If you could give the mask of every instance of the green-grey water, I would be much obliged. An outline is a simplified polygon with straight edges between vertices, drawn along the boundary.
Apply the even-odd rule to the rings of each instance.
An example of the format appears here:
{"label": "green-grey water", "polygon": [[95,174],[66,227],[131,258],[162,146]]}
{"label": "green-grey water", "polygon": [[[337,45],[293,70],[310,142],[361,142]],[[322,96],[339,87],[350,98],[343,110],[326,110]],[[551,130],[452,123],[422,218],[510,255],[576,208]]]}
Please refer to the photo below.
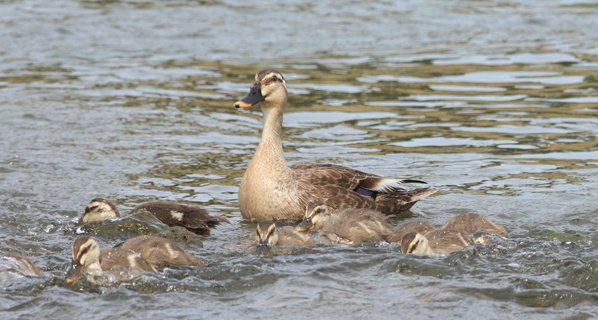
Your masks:
{"label": "green-grey water", "polygon": [[[0,283],[0,315],[3,319],[56,318],[326,318],[472,318],[587,319],[598,315],[597,215],[598,169],[598,7],[592,1],[399,1],[347,2],[287,1],[4,1],[0,5],[0,253],[26,255],[47,275],[44,279],[31,278]],[[481,212],[506,228],[514,246],[499,251],[479,252],[469,248],[445,257],[405,256],[396,245],[325,247],[262,260],[246,252],[245,245],[255,226],[241,218],[237,202],[238,184],[260,138],[261,111],[236,111],[232,104],[247,93],[257,69],[275,67],[285,75],[290,94],[284,121],[284,148],[289,163],[305,161],[342,164],[385,176],[419,178],[441,190],[418,204],[404,217],[416,216],[439,225],[457,213]],[[205,267],[172,269],[115,287],[95,286],[84,281],[70,288],[64,281],[73,240],[83,232],[91,233],[106,247],[138,232],[162,232],[163,227],[150,223],[145,230],[123,230],[135,224],[76,230],[74,225],[85,204],[97,195],[115,200],[124,213],[142,201],[160,199],[200,205],[231,220],[203,239],[203,248],[193,247],[188,250],[207,262]]]}

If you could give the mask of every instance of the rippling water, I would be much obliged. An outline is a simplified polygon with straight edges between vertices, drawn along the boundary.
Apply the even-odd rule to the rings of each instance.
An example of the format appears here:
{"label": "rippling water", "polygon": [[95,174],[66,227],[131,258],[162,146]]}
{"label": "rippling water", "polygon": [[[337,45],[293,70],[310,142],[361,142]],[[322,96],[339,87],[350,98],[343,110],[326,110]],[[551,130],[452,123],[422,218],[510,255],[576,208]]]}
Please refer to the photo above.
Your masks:
{"label": "rippling water", "polygon": [[[288,1],[284,3],[255,1],[6,1],[0,4],[0,148],[0,252],[29,256],[48,277],[0,283],[2,318],[127,317],[231,318],[235,317],[460,318],[592,318],[598,314],[597,204],[598,180],[598,7],[591,1],[456,1],[346,2]],[[284,145],[288,162],[309,161],[339,163],[382,175],[421,178],[442,191],[416,205],[408,216],[418,216],[439,225],[455,214],[479,211],[507,228],[515,248],[485,252],[467,249],[443,258],[403,256],[395,245],[321,248],[262,260],[246,253],[243,246],[255,227],[241,218],[237,204],[238,183],[259,140],[261,114],[258,108],[245,112],[234,110],[233,103],[247,92],[255,72],[264,67],[277,67],[286,77],[290,95],[284,123]],[[209,263],[204,268],[168,270],[115,288],[98,287],[84,282],[72,288],[64,283],[72,242],[77,236],[73,226],[84,205],[97,195],[116,200],[123,211],[151,198],[199,204],[231,221],[203,239],[204,247],[189,250]],[[103,245],[112,245],[126,235],[115,232],[97,236]]]}

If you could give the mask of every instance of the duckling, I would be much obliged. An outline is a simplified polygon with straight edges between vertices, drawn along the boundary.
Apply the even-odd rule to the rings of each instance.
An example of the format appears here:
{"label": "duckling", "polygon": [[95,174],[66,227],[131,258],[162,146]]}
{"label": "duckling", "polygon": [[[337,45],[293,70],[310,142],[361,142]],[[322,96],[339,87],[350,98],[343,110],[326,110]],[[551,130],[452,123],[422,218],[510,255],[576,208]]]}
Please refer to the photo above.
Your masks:
{"label": "duckling", "polygon": [[414,231],[419,233],[423,235],[427,233],[436,229],[434,225],[429,222],[421,220],[412,220],[402,224],[397,227],[387,239],[387,242],[391,243],[396,242],[401,242],[405,234],[410,233],[408,232]]}
{"label": "duckling", "polygon": [[147,235],[143,235],[129,239],[117,248],[132,251],[138,254],[155,268],[159,268],[171,266],[199,266],[203,265],[203,262],[194,256],[181,249],[178,245],[171,240],[157,236]]}
{"label": "duckling", "polygon": [[463,236],[461,233],[449,230],[436,229],[423,235],[421,233],[414,231],[409,232],[402,237],[401,244],[401,251],[404,253],[438,255],[445,255],[462,249],[473,244],[470,240]]}
{"label": "duckling", "polygon": [[409,209],[418,201],[436,192],[435,188],[429,187],[406,190],[404,183],[426,183],[419,180],[409,179],[387,178],[338,165],[328,164],[302,163],[288,166],[284,156],[281,138],[282,134],[283,112],[287,102],[287,91],[285,79],[279,71],[272,69],[264,69],[256,73],[253,86],[247,96],[235,103],[235,108],[249,108],[260,103],[263,115],[263,128],[260,142],[245,172],[239,188],[239,207],[243,218],[254,220],[300,220],[304,217],[308,199],[322,198],[330,208],[364,208],[377,210],[386,215],[392,215]]}
{"label": "duckling", "polygon": [[[72,263],[70,268],[67,273],[66,282],[70,285],[76,284],[82,274],[87,274],[91,276],[96,274],[109,273],[114,276],[116,281],[126,281],[140,276],[142,272],[156,272],[155,268],[147,261],[141,257],[138,253],[120,248],[111,248],[100,251],[98,243],[92,238],[85,236],[77,238],[72,247]],[[89,279],[93,282],[92,278]]]}
{"label": "duckling", "polygon": [[375,210],[360,208],[344,208],[332,210],[321,200],[315,200],[308,204],[304,218],[300,224],[296,226],[296,230],[304,232],[314,230],[320,230],[321,238],[326,239],[333,244],[338,244],[357,245],[366,242],[379,242],[387,238],[392,233],[392,227],[386,220],[386,216]]}
{"label": "duckling", "polygon": [[[449,219],[445,224],[438,228],[427,231],[425,230],[434,226],[426,223],[425,229],[417,230],[414,226],[410,226],[414,229],[408,229],[408,224],[405,224],[404,230],[410,230],[401,239],[401,249],[403,253],[411,253],[441,255],[445,255],[452,252],[460,250],[468,246],[475,245],[478,250],[492,246],[502,240],[508,235],[504,227],[495,224],[482,214],[469,213],[455,216]],[[392,235],[392,240],[396,240],[398,235]]]}
{"label": "duckling", "polygon": [[496,224],[483,215],[474,213],[468,213],[455,216],[449,219],[440,229],[458,232],[464,235],[469,235],[481,231],[499,235],[505,237],[509,236],[503,227]]}
{"label": "duckling", "polygon": [[43,273],[28,259],[24,257],[20,256],[12,255],[0,256],[0,281],[14,280],[19,278],[26,277],[44,277]]}
{"label": "duckling", "polygon": [[[130,215],[138,212],[145,211],[149,212],[162,222],[169,226],[181,226],[195,233],[206,236],[210,235],[210,229],[215,227],[224,222],[229,222],[226,218],[213,216],[209,215],[207,211],[197,206],[190,206],[168,201],[149,201],[140,204],[131,210]],[[102,220],[120,217],[120,214],[115,204],[104,198],[95,198],[86,206],[80,219],[77,225],[82,225],[94,221]]]}
{"label": "duckling", "polygon": [[305,233],[297,232],[294,228],[289,226],[277,227],[273,221],[261,221],[257,223],[257,232],[255,238],[249,242],[248,247],[256,247],[256,255],[260,257],[266,257],[271,255],[274,250],[275,246],[304,247],[310,248],[315,246],[315,243],[311,237]]}

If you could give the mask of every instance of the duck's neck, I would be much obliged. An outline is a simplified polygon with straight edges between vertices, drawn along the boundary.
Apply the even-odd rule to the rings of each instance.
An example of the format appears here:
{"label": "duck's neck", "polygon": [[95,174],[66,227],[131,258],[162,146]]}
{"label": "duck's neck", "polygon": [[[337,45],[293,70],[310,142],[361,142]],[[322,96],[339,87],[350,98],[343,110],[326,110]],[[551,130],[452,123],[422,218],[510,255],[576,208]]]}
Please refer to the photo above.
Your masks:
{"label": "duck's neck", "polygon": [[284,156],[281,137],[282,133],[283,112],[283,108],[275,107],[270,107],[266,105],[262,107],[264,125],[261,139],[251,164],[261,161],[263,157],[263,161],[267,161],[270,167],[279,171],[282,168],[287,168],[287,164]]}

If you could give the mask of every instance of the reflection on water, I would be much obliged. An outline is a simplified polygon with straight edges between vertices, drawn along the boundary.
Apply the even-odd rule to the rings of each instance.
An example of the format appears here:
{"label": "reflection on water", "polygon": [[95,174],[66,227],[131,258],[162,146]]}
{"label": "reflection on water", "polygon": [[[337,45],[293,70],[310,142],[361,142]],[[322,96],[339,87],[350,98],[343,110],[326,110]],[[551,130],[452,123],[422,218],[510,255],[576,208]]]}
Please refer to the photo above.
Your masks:
{"label": "reflection on water", "polygon": [[[17,317],[58,317],[97,314],[97,318],[138,316],[217,317],[304,315],[306,304],[317,317],[456,317],[483,312],[489,318],[505,318],[504,309],[523,317],[589,318],[596,314],[598,281],[596,241],[598,176],[598,62],[596,6],[576,1],[495,3],[463,1],[441,3],[391,2],[356,3],[334,8],[312,0],[279,3],[176,1],[58,1],[50,3],[31,1],[1,3],[0,60],[0,115],[2,119],[0,167],[0,253],[22,254],[31,258],[49,277],[1,284],[0,310],[8,310]],[[409,214],[439,224],[452,215],[472,211],[486,214],[507,229],[516,245],[512,250],[479,253],[470,248],[443,258],[404,256],[393,244],[352,248],[321,247],[302,253],[262,260],[246,253],[244,245],[256,227],[240,218],[237,203],[238,184],[258,142],[262,124],[260,110],[237,111],[232,103],[247,93],[257,69],[275,66],[285,75],[290,96],[284,120],[284,146],[288,162],[312,161],[338,163],[389,176],[422,178],[442,191],[416,205]],[[125,210],[152,198],[199,204],[232,220],[202,240],[205,247],[189,249],[209,263],[204,268],[174,269],[117,288],[95,287],[87,283],[71,289],[63,281],[70,259],[70,246],[77,235],[72,228],[84,205],[97,195],[113,199]],[[113,244],[127,237],[126,222],[86,231]],[[161,229],[153,224],[139,229]]]}

